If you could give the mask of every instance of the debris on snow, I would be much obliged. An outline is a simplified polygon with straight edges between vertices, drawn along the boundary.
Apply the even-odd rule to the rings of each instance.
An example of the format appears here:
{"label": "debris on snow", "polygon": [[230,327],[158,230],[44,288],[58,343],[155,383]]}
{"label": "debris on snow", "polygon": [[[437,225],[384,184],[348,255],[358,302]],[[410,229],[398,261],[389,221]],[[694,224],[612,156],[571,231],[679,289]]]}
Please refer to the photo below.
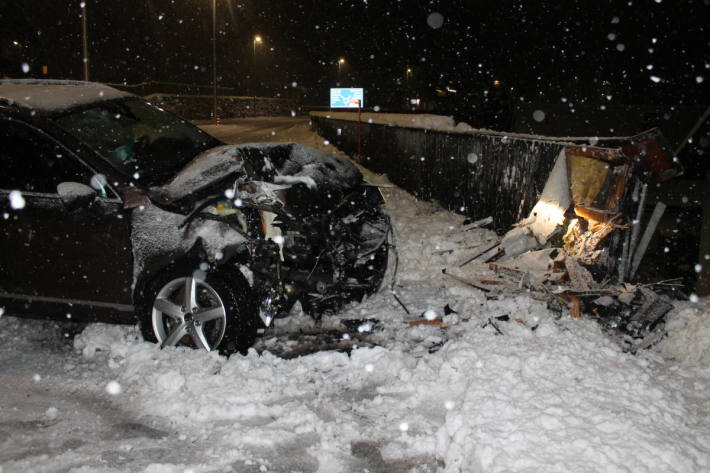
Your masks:
{"label": "debris on snow", "polygon": [[[634,350],[657,342],[664,316],[673,308],[670,299],[655,292],[651,285],[623,284],[634,277],[665,207],[664,203],[658,203],[646,225],[646,229],[639,241],[640,225],[649,176],[667,180],[680,172],[662,151],[661,136],[649,132],[639,136],[633,145],[620,148],[605,148],[586,146],[566,146],[559,154],[538,201],[526,219],[517,223],[501,240],[478,247],[454,268],[447,268],[442,271],[447,277],[483,292],[487,300],[524,291],[535,299],[546,301],[551,309],[566,312],[573,318],[579,318],[583,313],[600,320],[602,325],[619,333],[626,348]],[[496,277],[480,278],[475,263],[490,263],[488,267]],[[474,228],[490,223],[487,218],[463,228]]]}

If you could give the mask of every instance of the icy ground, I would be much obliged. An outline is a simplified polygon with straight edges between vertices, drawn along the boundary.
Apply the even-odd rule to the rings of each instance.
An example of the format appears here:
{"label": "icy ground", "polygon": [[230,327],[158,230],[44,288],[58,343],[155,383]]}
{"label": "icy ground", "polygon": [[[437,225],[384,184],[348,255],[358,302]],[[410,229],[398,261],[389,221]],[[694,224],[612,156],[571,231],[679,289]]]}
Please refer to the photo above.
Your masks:
{"label": "icy ground", "polygon": [[[399,265],[395,289],[402,306],[387,289],[317,326],[302,315],[283,320],[246,356],[226,357],[183,349],[162,349],[142,341],[136,327],[66,324],[18,319],[6,314],[0,318],[0,459],[1,472],[141,473],[264,472],[378,473],[431,472],[710,472],[710,300],[678,303],[669,320],[670,335],[659,345],[636,356],[627,354],[591,319],[572,320],[525,296],[487,302],[479,291],[446,278],[441,269],[455,264],[492,236],[487,230],[461,231],[463,218],[417,200],[398,188],[384,189],[397,236]],[[443,317],[449,328],[407,324],[429,310]],[[291,129],[289,138],[307,145],[324,145],[302,125]],[[386,182],[382,176],[369,176],[372,181]],[[443,314],[446,305],[457,313]]]}

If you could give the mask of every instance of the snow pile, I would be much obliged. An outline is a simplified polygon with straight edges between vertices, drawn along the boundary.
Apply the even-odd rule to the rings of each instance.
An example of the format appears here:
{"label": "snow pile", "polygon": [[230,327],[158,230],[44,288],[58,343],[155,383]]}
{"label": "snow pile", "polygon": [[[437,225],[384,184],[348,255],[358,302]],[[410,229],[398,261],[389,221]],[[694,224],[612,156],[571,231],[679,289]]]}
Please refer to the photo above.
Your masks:
{"label": "snow pile", "polygon": [[[446,131],[452,131],[456,129],[456,124],[453,117],[429,114],[408,114],[386,113],[375,113],[363,112],[359,117],[362,122],[381,124],[391,126],[421,128]],[[334,119],[343,120],[358,120],[358,112],[311,112],[311,115],[322,116]],[[470,127],[466,128],[464,126],[463,131],[469,131]],[[456,131],[462,131],[461,129]]]}
{"label": "snow pile", "polygon": [[[65,403],[28,401],[24,394],[11,397],[11,405],[21,405],[19,414],[2,406],[0,412],[22,436],[0,437],[0,465],[4,471],[33,471],[173,473],[227,471],[254,472],[399,472],[438,473],[635,471],[640,472],[697,472],[710,470],[710,371],[707,366],[710,343],[709,302],[679,303],[668,323],[670,334],[655,350],[626,355],[591,319],[575,319],[549,311],[544,304],[524,295],[497,300],[441,274],[441,269],[459,262],[492,237],[486,229],[463,231],[463,218],[391,187],[382,189],[394,224],[400,264],[394,289],[399,301],[386,289],[315,326],[303,314],[280,320],[247,356],[225,357],[183,348],[160,348],[139,339],[136,328],[93,324],[77,337],[73,348],[56,348],[47,356],[46,340],[52,339],[53,325],[2,317],[0,357],[7,372],[0,374],[2,384],[31,379],[36,368],[53,394],[65,393]],[[106,399],[124,416],[96,435],[75,439],[81,429],[92,431],[94,418],[73,404],[77,390],[92,400]],[[320,350],[289,360],[276,355],[304,345],[305,335],[314,330],[337,336],[351,351]],[[410,322],[422,321],[426,318],[447,317],[448,328]],[[387,185],[386,178],[364,172],[368,180]],[[37,417],[44,427],[20,430]],[[55,420],[47,420],[48,407],[57,407]],[[101,423],[111,419],[111,409],[104,409]],[[68,432],[74,443],[58,443]]]}
{"label": "snow pile", "polygon": [[666,328],[669,334],[659,345],[660,352],[665,356],[689,364],[695,364],[699,366],[710,367],[710,300],[704,299],[696,303],[677,303],[677,308],[667,316]]}
{"label": "snow pile", "polygon": [[[106,363],[123,389],[122,401],[131,405],[141,417],[154,416],[165,419],[190,439],[210,437],[218,454],[209,461],[212,467],[270,457],[266,471],[291,471],[277,468],[273,454],[290,445],[299,447],[301,460],[319,466],[310,471],[360,471],[381,461],[383,465],[408,464],[431,472],[516,471],[580,472],[619,471],[698,472],[710,467],[710,427],[697,416],[697,409],[678,392],[675,376],[657,377],[659,359],[625,354],[601,332],[597,324],[589,320],[558,319],[541,304],[526,297],[497,301],[468,301],[462,288],[443,289],[438,296],[452,302],[463,321],[445,332],[435,327],[404,328],[400,313],[381,296],[349,312],[389,317],[386,327],[371,335],[385,346],[356,349],[350,354],[328,351],[286,361],[266,352],[228,358],[186,349],[159,349],[106,327],[81,336],[82,342],[108,348]],[[415,289],[400,294],[413,308],[437,302],[435,293]],[[494,319],[496,326],[482,324],[495,315],[510,314],[507,320]],[[361,459],[356,453],[370,449]]]}
{"label": "snow pile", "polygon": [[28,79],[13,79],[0,81],[0,96],[23,107],[49,112],[67,109],[73,107],[90,104],[96,102],[128,97],[132,96],[132,94],[96,83],[73,81],[63,81]]}
{"label": "snow pile", "polygon": [[[440,269],[457,261],[456,245],[471,246],[484,242],[491,233],[484,230],[461,232],[461,218],[430,204],[415,201],[396,188],[386,188],[387,207],[396,226],[400,257],[400,272],[395,290],[411,315],[385,290],[323,323],[334,328],[347,319],[379,320],[363,339],[378,346],[354,349],[350,355],[330,350],[288,360],[263,352],[229,358],[183,349],[161,349],[120,335],[109,346],[106,362],[123,388],[122,397],[143,417],[157,415],[191,438],[210,438],[217,455],[208,460],[210,465],[246,465],[259,459],[268,471],[290,471],[294,465],[310,465],[305,471],[409,471],[449,472],[536,471],[614,471],[693,472],[710,468],[710,428],[705,421],[709,409],[694,402],[708,385],[686,382],[693,372],[666,369],[664,362],[653,353],[627,355],[590,320],[573,320],[550,312],[542,303],[524,296],[490,301],[472,288],[444,279]],[[455,311],[460,324],[444,329],[424,325],[409,328],[404,322],[429,311],[442,316],[445,304]],[[280,342],[276,332],[260,343],[278,353]],[[299,451],[285,464],[278,454],[283,451]],[[687,390],[678,393],[680,382]]]}

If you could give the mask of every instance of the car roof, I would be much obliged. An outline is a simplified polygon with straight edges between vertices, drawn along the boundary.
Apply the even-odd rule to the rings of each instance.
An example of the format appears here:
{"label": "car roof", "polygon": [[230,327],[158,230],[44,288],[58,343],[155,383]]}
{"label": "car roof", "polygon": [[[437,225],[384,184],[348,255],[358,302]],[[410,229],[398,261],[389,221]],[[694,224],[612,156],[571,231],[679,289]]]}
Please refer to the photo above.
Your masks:
{"label": "car roof", "polygon": [[132,96],[134,95],[99,83],[76,81],[24,79],[11,79],[9,80],[0,80],[0,104],[5,103],[9,105],[44,112],[53,112],[65,110],[78,106],[103,101]]}

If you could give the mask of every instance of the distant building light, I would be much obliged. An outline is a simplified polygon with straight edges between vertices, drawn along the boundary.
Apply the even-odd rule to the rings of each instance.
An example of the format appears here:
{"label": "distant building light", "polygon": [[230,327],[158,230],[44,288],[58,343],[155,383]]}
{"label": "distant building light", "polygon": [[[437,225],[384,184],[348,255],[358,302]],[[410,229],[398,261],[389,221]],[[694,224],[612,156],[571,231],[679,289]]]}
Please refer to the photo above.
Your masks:
{"label": "distant building light", "polygon": [[421,99],[419,98],[413,98],[411,99],[410,100],[410,104],[413,105],[420,105]]}
{"label": "distant building light", "polygon": [[494,80],[493,83],[494,86],[498,86],[502,83],[498,80]]}

